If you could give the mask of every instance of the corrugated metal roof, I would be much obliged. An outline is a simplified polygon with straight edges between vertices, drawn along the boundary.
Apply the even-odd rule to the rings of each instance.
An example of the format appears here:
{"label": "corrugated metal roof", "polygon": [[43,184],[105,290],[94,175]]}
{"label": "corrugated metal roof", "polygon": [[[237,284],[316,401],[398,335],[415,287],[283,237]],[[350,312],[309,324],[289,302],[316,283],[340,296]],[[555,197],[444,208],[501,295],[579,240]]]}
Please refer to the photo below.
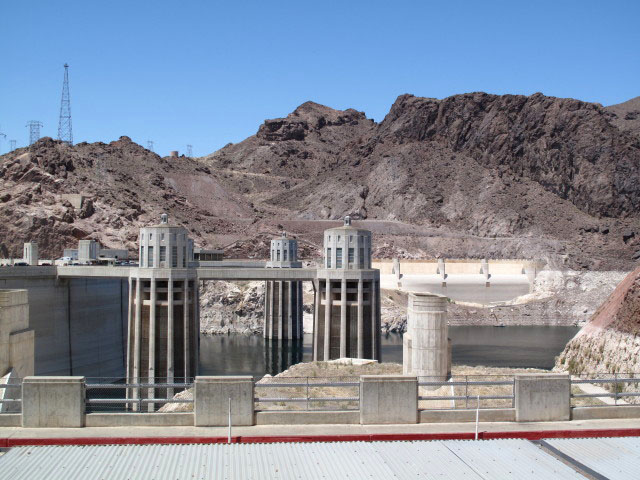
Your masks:
{"label": "corrugated metal roof", "polygon": [[605,477],[613,479],[631,479],[636,480],[640,478],[640,437],[618,437],[614,438],[562,439],[545,440],[548,444]]}
{"label": "corrugated metal roof", "polygon": [[35,447],[15,447],[0,458],[0,477],[14,480],[63,479],[242,479],[389,479],[393,478],[486,479],[516,478],[521,479],[560,478],[584,478],[575,471],[526,440],[489,440],[485,441],[451,441],[306,443],[179,445],[50,446]]}

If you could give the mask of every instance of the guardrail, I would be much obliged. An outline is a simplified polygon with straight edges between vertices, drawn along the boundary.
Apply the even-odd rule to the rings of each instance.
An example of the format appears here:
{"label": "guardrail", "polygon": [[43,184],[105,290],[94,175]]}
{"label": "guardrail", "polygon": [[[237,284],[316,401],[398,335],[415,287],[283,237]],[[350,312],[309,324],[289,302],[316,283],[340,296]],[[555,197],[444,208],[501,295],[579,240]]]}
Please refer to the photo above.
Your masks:
{"label": "guardrail", "polygon": [[0,414],[7,413],[21,413],[22,401],[22,379],[18,378],[11,378],[8,383],[0,384]]}
{"label": "guardrail", "polygon": [[147,380],[134,383],[125,383],[118,381],[99,381],[104,379],[87,378],[86,387],[86,397],[85,404],[87,413],[106,412],[155,412],[159,410],[165,405],[175,403],[193,403],[193,395],[175,395],[193,387],[193,380],[180,381],[180,379],[169,382],[165,379],[157,379],[152,382]]}
{"label": "guardrail", "polygon": [[358,410],[360,405],[359,377],[298,377],[270,378],[266,377],[255,383],[254,387],[256,394],[254,400],[256,411],[281,410],[309,411]]}
{"label": "guardrail", "polygon": [[580,374],[571,376],[571,406],[575,407],[590,406],[615,406],[636,405],[640,403],[640,400],[636,400],[640,395],[640,373],[616,373],[614,374]]}
{"label": "guardrail", "polygon": [[418,377],[418,410],[447,409],[466,409],[515,408],[515,376],[474,375],[460,376],[452,376],[448,381],[438,380],[433,377]]}

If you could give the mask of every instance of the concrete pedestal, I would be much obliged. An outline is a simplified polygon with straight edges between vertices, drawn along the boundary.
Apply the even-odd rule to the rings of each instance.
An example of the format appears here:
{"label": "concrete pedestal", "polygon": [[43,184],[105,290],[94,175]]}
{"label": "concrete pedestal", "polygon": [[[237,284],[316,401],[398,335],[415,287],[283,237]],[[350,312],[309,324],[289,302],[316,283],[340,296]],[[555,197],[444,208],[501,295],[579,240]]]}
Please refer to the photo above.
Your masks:
{"label": "concrete pedestal", "polygon": [[228,416],[229,400],[231,398],[231,421],[233,426],[249,426],[254,425],[254,387],[253,376],[226,376],[224,377],[196,377],[194,388],[194,402],[195,426],[227,426],[229,422]]}
{"label": "concrete pedestal", "polygon": [[515,376],[515,395],[516,421],[521,422],[556,421],[570,420],[570,377],[566,374],[523,374]]}
{"label": "concrete pedestal", "polygon": [[22,386],[22,427],[49,427],[54,428],[65,427],[76,428],[84,426],[85,408],[85,377],[61,377],[34,376],[24,378]]}
{"label": "concrete pedestal", "polygon": [[417,377],[413,376],[404,375],[400,376],[360,376],[360,424],[405,424],[417,423],[418,417],[418,390]]}

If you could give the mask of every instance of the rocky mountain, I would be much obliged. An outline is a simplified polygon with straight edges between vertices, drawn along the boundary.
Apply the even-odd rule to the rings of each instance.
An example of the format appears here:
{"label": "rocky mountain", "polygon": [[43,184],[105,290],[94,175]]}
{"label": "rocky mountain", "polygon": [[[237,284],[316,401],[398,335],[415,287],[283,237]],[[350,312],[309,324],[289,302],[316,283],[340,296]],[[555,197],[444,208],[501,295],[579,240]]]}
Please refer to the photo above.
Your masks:
{"label": "rocky mountain", "polygon": [[[380,124],[353,110],[338,111],[309,101],[284,118],[266,120],[255,135],[200,159],[160,157],[123,137],[114,142],[69,146],[47,138],[0,157],[0,256],[19,255],[22,241],[38,241],[43,257],[60,256],[63,247],[74,246],[78,238],[96,238],[107,246],[135,248],[138,226],[155,221],[161,212],[168,211],[176,222],[188,227],[199,245],[226,248],[228,256],[265,257],[269,238],[284,229],[297,236],[307,258],[318,257],[323,230],[348,213],[374,232],[376,257],[515,257],[540,259],[555,267],[628,270],[631,262],[640,257],[640,142],[627,118],[632,107],[607,107],[571,99],[474,93],[439,100],[401,95]],[[84,194],[88,200],[82,208],[73,208],[63,195],[71,193]]]}
{"label": "rocky mountain", "polygon": [[632,373],[640,371],[640,268],[636,268],[633,272],[629,273],[608,298],[595,313],[589,321],[568,344],[556,362],[556,369],[576,374],[585,373],[593,374]]}
{"label": "rocky mountain", "polygon": [[640,136],[640,97],[636,97],[620,104],[607,107],[604,109],[611,115],[611,122],[621,130],[629,132],[637,136]]}

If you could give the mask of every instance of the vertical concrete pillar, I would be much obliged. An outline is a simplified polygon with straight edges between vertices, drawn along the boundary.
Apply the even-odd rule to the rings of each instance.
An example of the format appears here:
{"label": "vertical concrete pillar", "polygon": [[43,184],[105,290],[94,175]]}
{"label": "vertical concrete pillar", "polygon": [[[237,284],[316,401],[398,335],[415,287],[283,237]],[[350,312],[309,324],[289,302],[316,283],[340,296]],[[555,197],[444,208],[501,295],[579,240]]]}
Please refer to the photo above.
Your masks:
{"label": "vertical concrete pillar", "polygon": [[[167,300],[168,298],[167,311],[167,370],[166,374],[167,378],[167,383],[174,383],[174,344],[173,346],[174,338],[174,301],[173,278],[168,278],[168,285]],[[167,388],[167,395],[170,399],[174,394],[174,388]]]}
{"label": "vertical concrete pillar", "polygon": [[195,339],[194,343],[194,347],[195,351],[193,352],[194,366],[194,372],[192,373],[194,377],[198,375],[199,371],[199,356],[200,326],[200,322],[199,309],[200,301],[198,283],[197,279],[194,280],[195,290],[193,323],[193,327],[192,331]]}
{"label": "vertical concrete pillar", "polygon": [[516,422],[563,421],[570,420],[570,396],[571,382],[569,374],[517,374],[515,378],[515,398]]}
{"label": "vertical concrete pillar", "polygon": [[322,297],[322,293],[320,289],[320,281],[316,279],[313,280],[314,290],[314,308],[315,312],[313,318],[313,360],[318,361],[319,356],[318,347],[319,349],[318,340],[318,326],[319,310]]}
{"label": "vertical concrete pillar", "polygon": [[264,300],[264,306],[263,323],[264,327],[263,332],[263,338],[269,338],[268,333],[268,312],[269,304],[268,300],[269,296],[269,281],[265,281],[264,286],[264,293],[265,291]]}
{"label": "vertical concrete pillar", "polygon": [[[148,377],[147,381],[150,383],[155,383],[155,376],[156,338],[156,327],[157,317],[156,313],[157,293],[157,286],[156,279],[153,277],[150,281],[150,303],[149,326],[149,342],[148,373]],[[148,398],[155,398],[155,388],[148,388]],[[154,411],[154,404],[150,402],[147,406],[150,412]]]}
{"label": "vertical concrete pillar", "polygon": [[183,323],[184,331],[183,342],[184,364],[184,374],[185,380],[186,382],[191,375],[190,368],[190,330],[189,326],[190,322],[190,296],[189,279],[185,279],[183,283],[184,296],[183,311]]}
{"label": "vertical concrete pillar", "polygon": [[347,284],[346,279],[341,279],[341,306],[340,329],[340,357],[343,358],[347,357]]}
{"label": "vertical concrete pillar", "polygon": [[85,377],[75,376],[69,377],[32,376],[23,379],[22,388],[22,427],[71,428],[83,427],[85,418]]}
{"label": "vertical concrete pillar", "polygon": [[275,313],[276,309],[275,299],[276,281],[271,282],[270,293],[271,298],[270,302],[271,306],[270,317],[270,325],[269,338],[275,338],[276,330],[274,325],[274,321],[276,317]]}
{"label": "vertical concrete pillar", "polygon": [[140,363],[141,341],[141,319],[143,299],[142,288],[142,278],[136,278],[136,295],[135,318],[135,327],[134,350],[134,382],[139,384],[140,376]]}
{"label": "vertical concrete pillar", "polygon": [[363,358],[364,354],[364,311],[363,288],[363,280],[359,278],[358,282],[357,305],[357,352],[358,358]]}
{"label": "vertical concrete pillar", "polygon": [[327,362],[330,358],[330,326],[331,322],[332,300],[333,295],[332,292],[332,282],[327,278],[326,285],[325,317],[324,334],[324,356],[323,360]]}
{"label": "vertical concrete pillar", "polygon": [[422,377],[427,377],[433,381],[445,381],[447,377],[448,359],[448,351],[447,298],[435,295],[416,293],[410,293],[408,298],[407,317],[408,321],[407,326],[408,341],[406,350],[408,358],[403,358],[403,363],[406,367],[407,372]]}
{"label": "vertical concrete pillar", "polygon": [[286,285],[287,299],[286,303],[287,305],[287,333],[286,338],[290,340],[293,338],[292,331],[292,320],[293,320],[292,316],[296,308],[296,306],[293,302],[294,295],[293,291],[293,287],[294,283],[288,280],[285,285]]}
{"label": "vertical concrete pillar", "polygon": [[371,287],[371,293],[370,297],[371,307],[371,314],[372,350],[372,359],[379,359],[378,344],[379,332],[377,331],[378,325],[378,314],[379,316],[378,307],[378,290],[376,281],[373,279],[370,283]]}
{"label": "vertical concrete pillar", "polygon": [[418,386],[417,377],[405,375],[387,376],[370,376],[360,376],[360,424],[405,424],[418,423]]}
{"label": "vertical concrete pillar", "polygon": [[125,343],[127,351],[126,358],[127,356],[126,370],[126,374],[127,378],[131,378],[132,374],[131,352],[130,345],[131,339],[134,332],[134,316],[135,308],[133,304],[133,282],[131,276],[128,279],[128,308],[127,331],[127,339]]}
{"label": "vertical concrete pillar", "polygon": [[221,377],[196,377],[194,387],[194,426],[227,426],[229,417],[229,405],[231,408],[231,424],[238,426],[250,426],[254,424],[254,384],[252,376],[225,376]]}
{"label": "vertical concrete pillar", "polygon": [[283,339],[283,324],[285,320],[284,317],[285,295],[283,289],[284,284],[283,280],[278,282],[279,298],[279,309],[277,321],[278,323],[277,327],[278,331],[278,339],[281,340]]}

